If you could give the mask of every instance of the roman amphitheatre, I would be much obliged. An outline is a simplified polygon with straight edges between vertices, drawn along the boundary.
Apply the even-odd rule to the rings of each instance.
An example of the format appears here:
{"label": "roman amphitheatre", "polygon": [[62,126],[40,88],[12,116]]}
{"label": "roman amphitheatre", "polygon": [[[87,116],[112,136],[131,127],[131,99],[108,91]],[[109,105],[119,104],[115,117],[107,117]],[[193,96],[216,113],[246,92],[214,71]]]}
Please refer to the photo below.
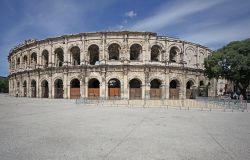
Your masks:
{"label": "roman amphitheatre", "polygon": [[174,99],[188,99],[194,96],[211,96],[215,95],[215,82],[208,79],[204,76],[204,60],[212,51],[208,48],[201,45],[171,37],[163,36],[158,36],[157,33],[147,32],[139,32],[122,31],[118,32],[102,32],[82,33],[71,35],[66,35],[40,40],[28,40],[10,50],[8,58],[10,75],[9,76],[9,92],[10,96],[37,98],[53,98],[76,99],[82,97],[84,98],[95,99],[101,98],[107,100],[111,99],[118,100],[140,100],[147,99],[154,100],[161,99],[165,100]]}

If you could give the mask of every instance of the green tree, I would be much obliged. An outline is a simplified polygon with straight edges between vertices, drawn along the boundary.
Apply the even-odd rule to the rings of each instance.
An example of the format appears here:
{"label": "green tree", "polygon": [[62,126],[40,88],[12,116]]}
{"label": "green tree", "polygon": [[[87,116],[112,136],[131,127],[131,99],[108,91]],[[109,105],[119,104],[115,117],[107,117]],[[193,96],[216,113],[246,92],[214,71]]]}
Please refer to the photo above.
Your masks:
{"label": "green tree", "polygon": [[205,74],[210,78],[214,78],[218,79],[220,77],[227,79],[232,81],[239,86],[241,86],[239,88],[244,97],[246,98],[246,90],[250,83],[250,38],[242,41],[236,41],[232,42],[220,49],[219,49],[205,59]]}
{"label": "green tree", "polygon": [[3,92],[3,93],[7,93],[8,91],[8,79],[4,79],[0,80],[0,93]]}

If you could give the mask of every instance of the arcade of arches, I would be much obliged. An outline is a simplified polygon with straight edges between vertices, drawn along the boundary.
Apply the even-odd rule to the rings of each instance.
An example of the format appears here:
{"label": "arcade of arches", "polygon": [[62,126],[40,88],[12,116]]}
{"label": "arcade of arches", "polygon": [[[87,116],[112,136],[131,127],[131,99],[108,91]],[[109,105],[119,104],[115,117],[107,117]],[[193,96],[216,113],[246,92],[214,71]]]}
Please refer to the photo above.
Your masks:
{"label": "arcade of arches", "polygon": [[[136,78],[129,80],[127,84],[128,88],[124,88],[124,84],[122,84],[120,80],[116,78],[109,79],[106,85],[102,85],[100,81],[96,78],[92,78],[87,81],[86,85],[82,84],[78,78],[73,78],[68,85],[64,84],[63,79],[55,79],[52,86],[48,80],[42,80],[39,85],[35,79],[31,80],[29,84],[26,80],[22,82],[22,86],[20,91],[17,96],[29,97],[36,98],[34,97],[49,98],[67,98],[76,99],[82,97],[87,97],[91,99],[97,99],[101,97],[111,99],[122,99],[127,98],[132,100],[149,99],[179,99],[183,98],[190,99],[195,98],[195,96],[206,96],[207,94],[206,86],[203,81],[199,81],[199,85],[196,89],[195,82],[192,80],[188,80],[185,85],[185,90],[181,89],[183,87],[178,79],[172,79],[169,83],[169,89],[167,89],[165,84],[160,80],[156,78],[151,80],[148,86],[143,85],[142,81]],[[20,88],[20,82],[17,82],[17,87]]]}

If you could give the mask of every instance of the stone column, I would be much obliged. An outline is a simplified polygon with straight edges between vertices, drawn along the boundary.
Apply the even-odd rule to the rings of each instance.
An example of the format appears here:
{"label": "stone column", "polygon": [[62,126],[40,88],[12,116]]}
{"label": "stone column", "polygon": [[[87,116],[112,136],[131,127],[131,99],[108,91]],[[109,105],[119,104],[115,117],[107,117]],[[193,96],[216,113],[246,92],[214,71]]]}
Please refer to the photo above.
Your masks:
{"label": "stone column", "polygon": [[[80,55],[81,65],[85,64],[85,37],[83,36],[81,37],[82,49],[80,49]],[[86,84],[86,83],[85,82],[85,84]],[[86,95],[86,94],[85,93],[85,95]]]}
{"label": "stone column", "polygon": [[146,99],[150,99],[150,83],[145,83],[145,97]]}
{"label": "stone column", "polygon": [[80,78],[80,93],[81,97],[84,97],[82,98],[86,97],[85,92],[85,87],[86,89],[85,85],[85,81],[83,80],[86,78]]}
{"label": "stone column", "polygon": [[64,40],[65,42],[65,46],[64,44],[65,47],[63,49],[64,55],[64,59],[63,66],[69,66],[70,64],[69,65],[70,61],[70,52],[68,50],[68,40],[66,37]]}
{"label": "stone column", "polygon": [[183,92],[182,93],[182,98],[185,99],[186,99],[186,79],[183,79],[183,83],[182,88]]}
{"label": "stone column", "polygon": [[168,72],[165,77],[166,77],[165,87],[165,91],[166,99],[169,99],[169,91],[170,85],[169,87],[170,81],[170,77],[169,72]]}
{"label": "stone column", "polygon": [[17,71],[18,70],[17,65],[17,57],[15,55],[15,71]]}
{"label": "stone column", "polygon": [[85,85],[84,89],[85,87],[85,96],[87,99],[88,95],[88,77],[86,77],[84,78],[85,82],[84,87]]}
{"label": "stone column", "polygon": [[29,75],[27,82],[27,97],[31,98],[29,97],[31,97],[31,93],[30,88],[31,90],[30,84],[31,86],[30,82],[31,84],[30,77]]}
{"label": "stone column", "polygon": [[144,73],[144,88],[142,92],[144,92],[143,95],[145,99],[150,99],[150,84],[149,79],[150,69],[149,68],[145,68]]}
{"label": "stone column", "polygon": [[106,84],[106,80],[102,80],[100,83],[100,97],[104,98],[104,99],[108,98],[108,92],[107,87],[108,89],[108,84]]}
{"label": "stone column", "polygon": [[53,90],[52,86],[53,82],[52,81],[52,75],[50,81],[50,82],[48,86],[49,86],[49,98],[53,98],[52,93],[52,88]]}
{"label": "stone column", "polygon": [[149,56],[150,55],[149,50],[149,36],[148,34],[145,38],[145,50],[143,56],[143,62],[144,64],[150,61],[148,60],[150,59]]}
{"label": "stone column", "polygon": [[181,95],[180,93],[180,99],[185,99],[186,97],[185,98],[186,93],[185,95],[186,91],[186,83],[185,85],[186,75],[185,77],[186,71],[184,70],[183,69],[181,77],[181,81],[180,84],[181,82],[180,91]]}
{"label": "stone column", "polygon": [[36,98],[40,98],[41,97],[40,94],[40,85],[41,87],[39,79],[39,75],[36,75]]}
{"label": "stone column", "polygon": [[123,77],[123,91],[121,90],[122,95],[120,96],[125,99],[129,99],[129,89],[128,74],[128,69],[126,68],[124,68]]}
{"label": "stone column", "polygon": [[160,87],[161,91],[161,99],[165,99],[166,97],[166,86],[163,82],[163,85],[162,83]]}
{"label": "stone column", "polygon": [[20,61],[20,69],[23,70],[24,69],[23,64],[23,57],[21,52]]}
{"label": "stone column", "polygon": [[103,33],[101,39],[102,37],[102,49],[100,49],[99,58],[99,60],[104,60],[105,56],[105,40],[106,42],[105,37]]}
{"label": "stone column", "polygon": [[121,99],[122,99],[126,98],[124,96],[124,84],[125,83],[121,82],[120,91],[120,95]]}
{"label": "stone column", "polygon": [[71,87],[70,89],[70,83],[67,82],[67,98],[70,99],[70,91]]}
{"label": "stone column", "polygon": [[41,50],[39,46],[37,46],[39,49],[37,53],[37,67],[35,68],[42,68],[42,59]]}
{"label": "stone column", "polygon": [[108,58],[108,54],[107,56],[108,52],[106,48],[106,38],[104,34],[103,35],[103,44],[102,48],[103,46],[102,51],[102,56],[103,54],[102,60],[106,61],[105,62],[105,65]]}
{"label": "stone column", "polygon": [[101,91],[102,96],[106,99],[108,98],[108,82],[106,80],[106,75],[105,78],[102,79],[102,89],[101,87],[102,93]]}
{"label": "stone column", "polygon": [[199,95],[199,90],[198,92],[199,86],[199,75],[197,73],[196,76],[195,83],[197,84],[196,89],[196,94],[195,92],[197,98]]}
{"label": "stone column", "polygon": [[50,44],[49,58],[49,67],[53,67],[54,65],[54,54],[52,44]]}
{"label": "stone column", "polygon": [[63,94],[63,98],[67,99],[68,97],[68,89],[69,91],[68,84],[68,75],[67,71],[64,71],[63,76],[63,91],[64,89]]}
{"label": "stone column", "polygon": [[106,79],[106,70],[107,69],[103,68],[101,70],[101,80],[100,84],[102,84],[102,86],[100,86],[100,91],[101,89],[100,93],[100,96],[104,98],[107,98],[108,96],[108,83]]}
{"label": "stone column", "polygon": [[51,88],[51,98],[55,98],[55,91],[54,86],[55,88],[54,83],[52,83]]}
{"label": "stone column", "polygon": [[146,95],[146,86],[147,85],[143,84],[141,86],[142,92],[142,96],[141,94],[143,100],[144,99],[146,98],[145,93]]}

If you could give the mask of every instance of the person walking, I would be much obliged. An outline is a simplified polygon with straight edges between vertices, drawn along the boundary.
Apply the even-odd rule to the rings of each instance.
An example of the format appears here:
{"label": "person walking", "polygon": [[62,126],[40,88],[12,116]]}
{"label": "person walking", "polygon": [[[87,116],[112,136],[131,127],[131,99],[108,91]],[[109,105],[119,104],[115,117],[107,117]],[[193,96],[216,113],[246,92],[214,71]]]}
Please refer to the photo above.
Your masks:
{"label": "person walking", "polygon": [[244,95],[240,94],[239,98],[240,100],[241,105],[243,102],[244,97],[242,96]]}

